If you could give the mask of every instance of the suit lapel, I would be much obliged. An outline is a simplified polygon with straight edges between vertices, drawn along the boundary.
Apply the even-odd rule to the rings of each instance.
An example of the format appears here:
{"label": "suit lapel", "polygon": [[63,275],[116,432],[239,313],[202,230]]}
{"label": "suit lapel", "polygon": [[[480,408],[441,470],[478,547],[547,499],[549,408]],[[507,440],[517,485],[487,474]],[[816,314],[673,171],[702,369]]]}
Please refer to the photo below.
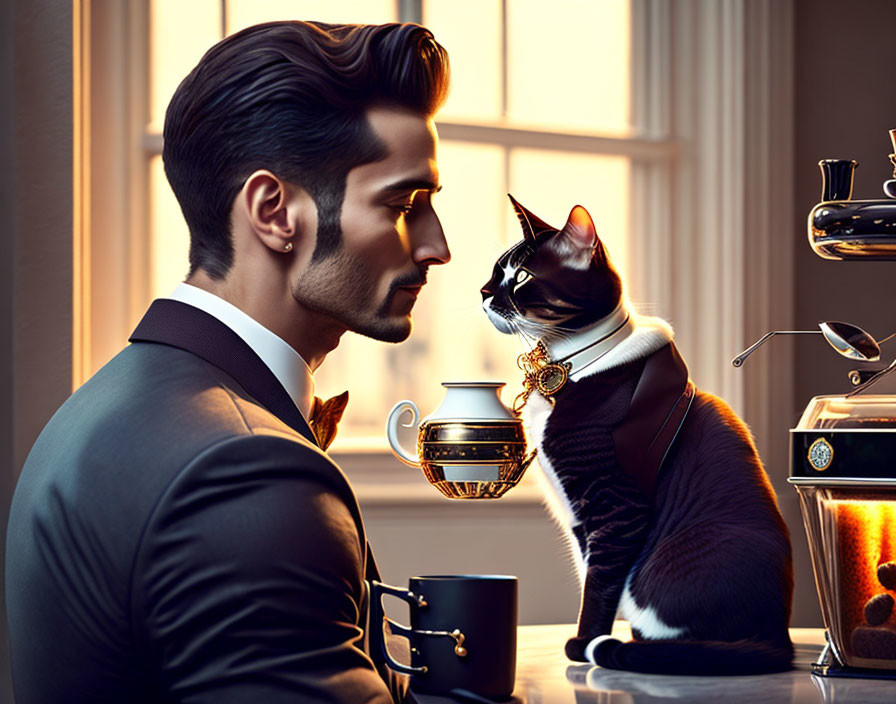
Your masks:
{"label": "suit lapel", "polygon": [[130,342],[146,342],[164,344],[190,352],[221,369],[236,380],[251,396],[286,424],[316,445],[316,441],[308,424],[278,379],[244,340],[215,317],[193,306],[171,299],[157,299],[152,304],[129,339]]}

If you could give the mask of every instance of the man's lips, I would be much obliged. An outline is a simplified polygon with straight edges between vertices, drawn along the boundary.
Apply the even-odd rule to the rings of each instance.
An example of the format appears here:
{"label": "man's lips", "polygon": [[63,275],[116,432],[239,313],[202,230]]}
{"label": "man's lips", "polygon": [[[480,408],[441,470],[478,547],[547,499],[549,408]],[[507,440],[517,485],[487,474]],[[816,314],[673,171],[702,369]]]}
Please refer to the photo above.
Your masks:
{"label": "man's lips", "polygon": [[418,285],[414,286],[403,286],[398,289],[407,293],[416,299],[419,293],[422,288],[422,285]]}

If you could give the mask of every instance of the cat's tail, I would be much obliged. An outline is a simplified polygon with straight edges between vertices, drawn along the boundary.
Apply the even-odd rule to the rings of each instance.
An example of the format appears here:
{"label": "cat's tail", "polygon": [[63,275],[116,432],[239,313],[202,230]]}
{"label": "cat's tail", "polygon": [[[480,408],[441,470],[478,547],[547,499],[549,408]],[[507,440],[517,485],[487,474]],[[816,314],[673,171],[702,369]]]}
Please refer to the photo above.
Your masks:
{"label": "cat's tail", "polygon": [[792,669],[793,647],[788,638],[780,643],[752,640],[743,640],[734,642],[667,640],[646,640],[623,642],[607,635],[597,637],[587,643],[583,652],[574,646],[577,639],[572,639],[567,645],[567,654],[573,659],[578,659],[572,651],[579,650],[584,659],[600,667],[655,674],[702,675],[749,675],[784,671]]}

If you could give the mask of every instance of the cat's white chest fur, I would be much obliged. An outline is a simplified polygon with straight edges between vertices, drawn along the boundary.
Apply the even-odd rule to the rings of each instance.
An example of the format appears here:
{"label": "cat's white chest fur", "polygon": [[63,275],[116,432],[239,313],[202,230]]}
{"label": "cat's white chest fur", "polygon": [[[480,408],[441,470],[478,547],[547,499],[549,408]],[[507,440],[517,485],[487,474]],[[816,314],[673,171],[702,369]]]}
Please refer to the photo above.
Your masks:
{"label": "cat's white chest fur", "polygon": [[553,517],[565,532],[570,551],[574,559],[580,584],[584,584],[586,564],[577,540],[572,532],[572,528],[577,522],[569,502],[552,465],[543,448],[544,430],[553,409],[552,405],[538,392],[533,392],[529,397],[523,411],[523,418],[531,440],[538,450],[537,461],[541,471],[537,476],[546,503]]}

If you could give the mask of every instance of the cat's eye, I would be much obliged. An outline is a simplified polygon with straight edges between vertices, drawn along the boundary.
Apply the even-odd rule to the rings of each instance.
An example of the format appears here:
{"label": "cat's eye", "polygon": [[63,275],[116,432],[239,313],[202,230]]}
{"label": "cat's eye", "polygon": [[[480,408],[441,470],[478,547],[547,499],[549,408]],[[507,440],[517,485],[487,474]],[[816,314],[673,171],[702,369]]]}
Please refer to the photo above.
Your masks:
{"label": "cat's eye", "polygon": [[527,271],[521,268],[516,274],[515,278],[515,282],[517,286],[521,285],[531,279],[531,274]]}

